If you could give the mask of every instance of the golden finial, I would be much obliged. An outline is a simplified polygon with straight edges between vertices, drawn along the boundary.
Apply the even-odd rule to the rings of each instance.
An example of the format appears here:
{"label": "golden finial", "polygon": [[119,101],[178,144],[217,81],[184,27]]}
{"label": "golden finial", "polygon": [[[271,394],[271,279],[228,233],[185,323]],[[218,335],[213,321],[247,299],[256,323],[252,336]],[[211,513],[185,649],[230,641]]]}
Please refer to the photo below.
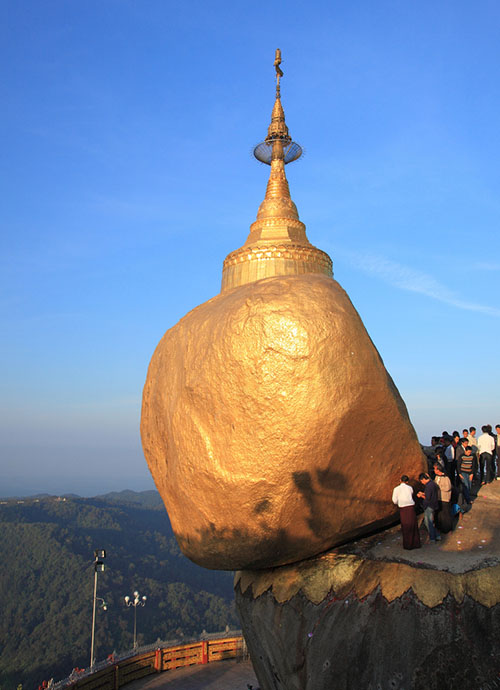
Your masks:
{"label": "golden finial", "polygon": [[276,49],[275,57],[274,66],[276,70],[276,78],[277,82],[276,89],[276,98],[279,99],[280,97],[280,77],[283,77],[283,72],[280,67],[281,61],[281,49]]}
{"label": "golden finial", "polygon": [[276,72],[276,98],[271,117],[271,122],[268,129],[268,133],[264,141],[254,148],[254,156],[260,161],[270,165],[273,159],[281,159],[286,164],[298,159],[302,153],[300,145],[292,141],[286,125],[284,112],[280,98],[280,78],[284,75],[280,67],[281,61],[281,49],[276,49],[274,65]]}
{"label": "golden finial", "polygon": [[300,145],[292,141],[285,120],[285,116],[280,97],[280,79],[283,75],[281,68],[281,50],[276,49],[274,65],[276,72],[276,99],[272,111],[271,120],[265,140],[255,147],[254,154],[258,160],[271,166],[265,197],[259,208],[256,221],[252,224],[249,235],[243,247],[229,254],[224,261],[222,284],[222,291],[250,282],[264,278],[282,275],[294,275],[306,273],[321,273],[332,277],[332,264],[329,256],[309,243],[305,231],[305,225],[300,221],[296,206],[291,198],[285,171],[285,165],[298,159],[302,153]]}

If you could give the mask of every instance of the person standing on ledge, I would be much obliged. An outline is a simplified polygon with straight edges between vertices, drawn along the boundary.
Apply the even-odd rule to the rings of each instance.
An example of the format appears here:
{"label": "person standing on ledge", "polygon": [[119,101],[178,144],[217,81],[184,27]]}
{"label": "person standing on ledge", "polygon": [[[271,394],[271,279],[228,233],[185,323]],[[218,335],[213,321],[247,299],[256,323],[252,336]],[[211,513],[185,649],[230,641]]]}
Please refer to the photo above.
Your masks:
{"label": "person standing on ledge", "polygon": [[465,510],[469,509],[471,505],[471,493],[472,481],[477,470],[475,456],[472,455],[472,448],[468,446],[465,446],[464,453],[457,462],[457,472],[462,484],[462,491],[464,500],[468,507]]}
{"label": "person standing on ledge", "polygon": [[435,482],[438,487],[439,513],[436,516],[439,529],[441,533],[449,533],[452,529],[453,523],[451,513],[451,497],[452,489],[451,482],[448,476],[446,476],[441,466],[437,460],[434,464]]}
{"label": "person standing on ledge", "polygon": [[461,460],[465,453],[465,449],[470,445],[467,437],[461,437],[458,444],[455,450],[455,459],[457,470],[457,476],[458,474],[458,466]]}
{"label": "person standing on ledge", "polygon": [[482,433],[478,439],[478,443],[480,466],[481,485],[492,482],[493,477],[492,465],[493,459],[493,455],[495,444],[493,437],[488,433],[488,425],[482,425]]}
{"label": "person standing on ledge", "polygon": [[398,506],[400,515],[401,527],[403,538],[403,548],[409,550],[417,548],[421,546],[415,510],[415,503],[413,497],[413,490],[409,483],[409,477],[406,475],[402,475],[400,485],[394,488],[392,496],[392,502]]}
{"label": "person standing on ledge", "polygon": [[431,479],[427,473],[421,473],[419,476],[419,480],[424,486],[424,492],[418,492],[417,496],[423,499],[424,517],[426,527],[429,534],[430,543],[437,543],[435,542],[442,539],[435,525],[435,516],[436,512],[439,508],[438,488],[435,482]]}
{"label": "person standing on ledge", "polygon": [[496,433],[495,444],[496,472],[496,479],[500,481],[500,424],[496,424],[495,429]]}
{"label": "person standing on ledge", "polygon": [[452,483],[454,483],[455,475],[455,450],[453,445],[451,441],[448,437],[445,437],[445,449],[444,454],[446,462],[446,473]]}

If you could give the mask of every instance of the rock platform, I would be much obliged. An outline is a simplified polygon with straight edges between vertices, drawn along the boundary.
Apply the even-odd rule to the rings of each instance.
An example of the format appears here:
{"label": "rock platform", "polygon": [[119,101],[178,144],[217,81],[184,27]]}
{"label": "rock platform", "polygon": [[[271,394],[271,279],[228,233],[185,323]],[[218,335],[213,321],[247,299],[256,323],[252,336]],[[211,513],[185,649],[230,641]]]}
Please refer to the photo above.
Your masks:
{"label": "rock platform", "polygon": [[422,549],[403,551],[399,526],[357,541],[296,564],[260,571],[239,571],[235,577],[236,602],[254,668],[262,690],[441,690],[458,687],[473,690],[500,688],[500,481],[481,488],[470,512],[463,516],[456,529],[436,544],[426,544],[426,532],[422,529]]}

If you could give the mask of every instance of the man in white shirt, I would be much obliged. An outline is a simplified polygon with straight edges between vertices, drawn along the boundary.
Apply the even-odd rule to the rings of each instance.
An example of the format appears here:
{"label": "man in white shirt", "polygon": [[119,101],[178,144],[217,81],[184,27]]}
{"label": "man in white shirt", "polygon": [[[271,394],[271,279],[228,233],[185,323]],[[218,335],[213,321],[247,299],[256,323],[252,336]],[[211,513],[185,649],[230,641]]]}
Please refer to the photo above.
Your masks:
{"label": "man in white shirt", "polygon": [[445,441],[445,448],[444,455],[446,463],[445,467],[446,469],[446,473],[453,485],[455,479],[455,470],[456,466],[455,461],[455,449],[452,443],[447,438]]}
{"label": "man in white shirt", "polygon": [[488,432],[488,426],[486,425],[482,426],[483,433],[479,436],[477,446],[478,444],[480,467],[481,484],[491,483],[493,479],[493,469],[492,465],[493,461],[493,454],[495,446],[494,438]]}
{"label": "man in white shirt", "polygon": [[496,435],[496,444],[495,448],[496,460],[496,477],[497,481],[500,480],[500,424],[495,425]]}
{"label": "man in white shirt", "polygon": [[476,428],[472,426],[469,429],[469,433],[467,437],[469,441],[469,445],[476,447],[477,447],[477,445]]}
{"label": "man in white shirt", "polygon": [[403,538],[403,549],[409,549],[420,548],[421,544],[415,510],[415,503],[413,497],[413,490],[409,483],[409,477],[406,475],[402,475],[400,484],[394,488],[392,496],[393,503],[399,507],[402,534]]}
{"label": "man in white shirt", "polygon": [[402,479],[400,484],[394,488],[392,496],[392,502],[400,508],[410,506],[414,506],[415,504],[413,497],[413,489],[409,483],[409,479],[407,475],[403,475]]}
{"label": "man in white shirt", "polygon": [[[476,428],[472,426],[469,429],[469,433],[467,437],[469,442],[469,445],[472,449],[472,454],[475,458],[476,462],[476,467],[479,471],[479,453],[477,445]],[[474,481],[478,478],[474,477]]]}

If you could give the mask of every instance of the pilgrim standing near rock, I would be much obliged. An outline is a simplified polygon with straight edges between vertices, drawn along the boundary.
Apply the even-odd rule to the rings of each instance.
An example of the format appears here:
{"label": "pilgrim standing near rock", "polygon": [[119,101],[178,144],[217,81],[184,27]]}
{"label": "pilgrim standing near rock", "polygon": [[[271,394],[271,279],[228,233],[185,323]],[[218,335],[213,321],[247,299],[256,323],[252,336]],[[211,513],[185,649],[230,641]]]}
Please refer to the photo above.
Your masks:
{"label": "pilgrim standing near rock", "polygon": [[415,503],[413,495],[413,490],[409,483],[409,477],[406,475],[402,475],[400,484],[394,488],[392,496],[392,502],[398,506],[400,515],[401,527],[403,538],[403,548],[409,550],[417,548],[421,546],[417,520],[415,510]]}

